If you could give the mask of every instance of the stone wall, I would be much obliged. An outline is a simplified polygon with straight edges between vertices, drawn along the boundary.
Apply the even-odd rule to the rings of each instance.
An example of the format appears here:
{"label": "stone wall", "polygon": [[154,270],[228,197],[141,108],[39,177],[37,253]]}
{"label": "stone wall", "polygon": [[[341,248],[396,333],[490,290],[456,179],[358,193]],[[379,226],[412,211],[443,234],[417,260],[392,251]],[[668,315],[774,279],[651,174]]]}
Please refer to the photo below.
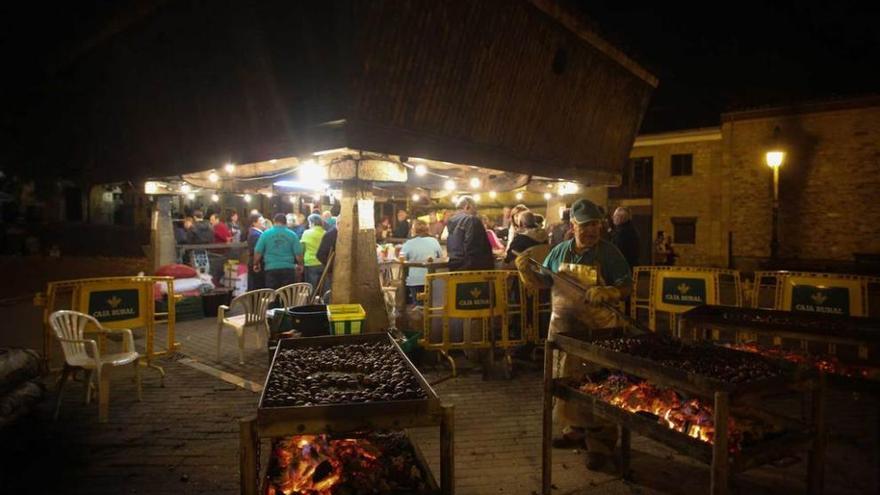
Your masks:
{"label": "stone wall", "polygon": [[726,206],[730,219],[729,228],[733,236],[733,256],[740,258],[761,258],[769,256],[772,221],[772,173],[763,160],[775,127],[780,129],[780,141],[786,149],[786,158],[780,170],[780,210],[779,227],[780,257],[807,260],[852,260],[854,253],[880,253],[880,202],[877,195],[880,190],[880,105],[844,108],[827,106],[796,113],[743,113],[725,115],[722,127]]}

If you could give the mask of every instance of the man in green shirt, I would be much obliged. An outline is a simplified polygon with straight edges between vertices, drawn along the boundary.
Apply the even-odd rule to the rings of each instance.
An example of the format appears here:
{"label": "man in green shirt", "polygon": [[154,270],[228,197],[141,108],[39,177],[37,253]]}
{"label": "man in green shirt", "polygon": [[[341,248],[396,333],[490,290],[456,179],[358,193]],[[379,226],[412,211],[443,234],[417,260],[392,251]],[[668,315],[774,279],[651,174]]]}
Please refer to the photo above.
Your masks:
{"label": "man in green shirt", "polygon": [[294,283],[296,279],[296,273],[301,269],[303,261],[303,250],[298,236],[292,231],[286,227],[286,215],[278,213],[273,217],[273,227],[262,234],[256,244],[254,250],[253,270],[258,273],[261,269],[265,270],[265,282],[266,288],[276,289]]}
{"label": "man in green shirt", "polygon": [[[571,211],[571,220],[574,237],[555,246],[543,261],[543,266],[554,273],[566,273],[588,289],[582,295],[568,287],[557,287],[550,276],[538,273],[526,258],[516,260],[525,285],[534,288],[552,288],[552,313],[548,337],[551,341],[557,333],[583,328],[598,330],[619,326],[617,315],[600,303],[613,304],[628,296],[632,288],[631,270],[622,254],[612,243],[601,239],[603,214],[593,202],[583,199],[574,202]],[[616,425],[595,418],[584,416],[576,406],[557,399],[553,417],[563,428],[563,436],[554,440],[554,446],[561,448],[582,447],[586,443],[588,469],[595,470],[605,465],[613,453],[617,440]],[[560,353],[554,364],[554,376],[574,377],[578,381],[588,370],[580,358]]]}
{"label": "man in green shirt", "polygon": [[317,214],[311,214],[308,218],[310,228],[303,233],[302,242],[305,248],[304,264],[305,266],[305,281],[311,284],[315,289],[323,271],[323,266],[316,256],[322,239],[325,234],[322,217]]}

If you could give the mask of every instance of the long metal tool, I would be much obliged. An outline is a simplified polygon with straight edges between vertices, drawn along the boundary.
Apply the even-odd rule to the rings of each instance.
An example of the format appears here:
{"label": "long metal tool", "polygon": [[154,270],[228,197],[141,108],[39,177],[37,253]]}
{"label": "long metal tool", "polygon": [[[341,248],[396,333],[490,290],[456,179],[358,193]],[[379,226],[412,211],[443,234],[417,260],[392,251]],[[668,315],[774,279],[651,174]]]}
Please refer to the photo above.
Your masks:
{"label": "long metal tool", "polygon": [[[534,259],[529,257],[528,261],[536,270],[540,274],[551,277],[555,282],[560,281],[565,283],[582,293],[586,293],[587,287],[575,280],[562,274],[556,273],[544,267],[541,263]],[[637,333],[644,334],[652,332],[639,322],[625,314],[625,313],[615,306],[606,302],[600,302],[598,305],[614,313]]]}

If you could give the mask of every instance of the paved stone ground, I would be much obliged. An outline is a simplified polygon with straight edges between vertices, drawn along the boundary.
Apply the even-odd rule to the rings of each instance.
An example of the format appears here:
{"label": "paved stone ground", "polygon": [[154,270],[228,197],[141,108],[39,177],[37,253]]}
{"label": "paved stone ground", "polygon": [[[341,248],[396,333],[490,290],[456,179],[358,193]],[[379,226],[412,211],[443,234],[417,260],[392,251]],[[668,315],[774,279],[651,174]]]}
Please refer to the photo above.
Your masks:
{"label": "paved stone ground", "polygon": [[[238,365],[234,339],[226,333],[220,362],[215,359],[216,327],[211,318],[178,324],[178,341],[182,343],[182,354],[159,361],[168,373],[162,389],[156,372],[144,371],[144,401],[134,400],[134,385],[122,372],[112,380],[109,424],[97,424],[97,406],[82,404],[82,384],[72,384],[66,389],[59,422],[51,422],[54,391],[38,411],[14,427],[0,432],[1,456],[0,493],[100,493],[163,494],[167,493],[230,494],[238,492],[238,419],[254,413],[258,396],[185,364],[193,360],[258,383],[263,381],[268,365],[267,353],[251,341],[244,366]],[[535,494],[540,488],[540,433],[541,379],[539,371],[522,370],[512,381],[483,381],[479,373],[464,373],[459,378],[443,381],[435,387],[443,400],[456,404],[456,488],[458,494]],[[706,493],[709,469],[654,442],[633,435],[633,482],[626,482],[611,474],[586,472],[580,452],[554,451],[554,494],[604,493],[611,494]],[[878,400],[837,392],[829,403],[832,414],[826,493],[879,493],[871,478],[877,474]],[[765,467],[737,477],[737,493],[804,493],[805,458],[789,467]],[[439,431],[435,427],[411,432],[438,476]],[[447,374],[442,367],[422,366],[430,382]],[[780,407],[797,407],[782,400]]]}

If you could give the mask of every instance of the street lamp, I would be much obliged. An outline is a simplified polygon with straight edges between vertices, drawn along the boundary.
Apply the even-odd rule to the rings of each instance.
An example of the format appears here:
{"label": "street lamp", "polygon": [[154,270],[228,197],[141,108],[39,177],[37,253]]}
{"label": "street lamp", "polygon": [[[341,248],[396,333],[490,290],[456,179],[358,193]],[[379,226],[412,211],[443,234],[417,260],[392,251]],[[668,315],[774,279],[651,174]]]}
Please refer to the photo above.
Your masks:
{"label": "street lamp", "polygon": [[785,153],[779,144],[778,138],[780,131],[779,127],[774,128],[774,141],[771,147],[765,154],[765,163],[773,170],[773,193],[772,216],[772,234],[770,247],[771,259],[775,261],[778,259],[779,250],[778,229],[779,191],[779,169],[783,164],[785,157]]}

